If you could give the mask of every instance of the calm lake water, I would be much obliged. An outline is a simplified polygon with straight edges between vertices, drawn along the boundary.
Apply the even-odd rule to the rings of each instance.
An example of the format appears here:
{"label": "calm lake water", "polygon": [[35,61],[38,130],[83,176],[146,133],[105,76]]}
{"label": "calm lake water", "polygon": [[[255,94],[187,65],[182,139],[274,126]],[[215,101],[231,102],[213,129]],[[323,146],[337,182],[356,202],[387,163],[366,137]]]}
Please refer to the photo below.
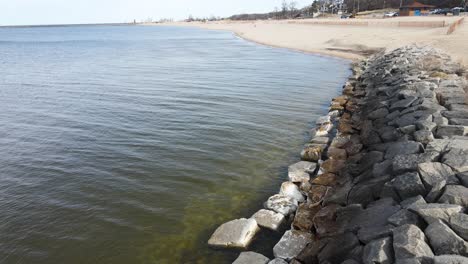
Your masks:
{"label": "calm lake water", "polygon": [[[214,250],[206,247],[206,241],[217,226],[227,220],[249,216],[261,207],[264,200],[278,190],[280,183],[287,178],[287,165],[298,160],[298,154],[315,119],[326,112],[330,99],[339,93],[349,71],[349,63],[343,60],[309,55],[257,45],[235,37],[232,33],[188,28],[129,26],[87,26],[80,27],[0,28],[0,192],[0,263],[68,263],[128,264],[133,263],[229,263],[239,254],[234,251]],[[262,235],[251,247],[268,255],[274,239],[262,240]]]}

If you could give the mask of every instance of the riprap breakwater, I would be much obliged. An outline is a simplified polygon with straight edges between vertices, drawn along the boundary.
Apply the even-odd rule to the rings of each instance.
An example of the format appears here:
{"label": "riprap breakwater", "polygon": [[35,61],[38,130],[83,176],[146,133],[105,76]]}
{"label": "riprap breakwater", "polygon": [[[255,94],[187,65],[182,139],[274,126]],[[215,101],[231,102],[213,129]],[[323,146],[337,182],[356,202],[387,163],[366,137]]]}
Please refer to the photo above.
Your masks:
{"label": "riprap breakwater", "polygon": [[301,153],[302,161],[290,166],[288,174],[289,181],[283,183],[278,194],[273,195],[265,202],[264,207],[248,219],[233,220],[220,226],[208,241],[210,245],[220,247],[234,247],[247,249],[255,234],[265,228],[279,231],[287,224],[288,229],[272,250],[275,259],[271,260],[260,254],[248,251],[242,253],[234,263],[303,263],[351,264],[356,263],[435,263],[468,263],[468,216],[466,212],[468,204],[468,118],[467,96],[468,82],[465,70],[444,53],[429,47],[407,46],[390,52],[378,54],[353,66],[353,75],[344,86],[342,95],[333,99],[329,113],[318,119],[310,141]]}

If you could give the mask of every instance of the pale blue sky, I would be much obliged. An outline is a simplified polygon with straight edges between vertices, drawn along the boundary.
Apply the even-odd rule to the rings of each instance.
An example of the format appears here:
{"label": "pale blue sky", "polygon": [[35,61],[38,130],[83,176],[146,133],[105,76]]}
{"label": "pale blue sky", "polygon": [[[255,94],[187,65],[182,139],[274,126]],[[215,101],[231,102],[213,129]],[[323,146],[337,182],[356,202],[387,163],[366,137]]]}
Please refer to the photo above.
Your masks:
{"label": "pale blue sky", "polygon": [[[133,21],[133,19],[142,20],[148,18],[158,19],[161,18],[167,18],[182,19],[187,17],[191,14],[197,17],[207,17],[212,15],[225,17],[234,14],[242,13],[265,12],[273,10],[274,7],[281,5],[282,0],[0,0],[0,25],[21,25],[44,24],[87,23],[122,22]],[[304,6],[311,3],[313,0],[296,0],[299,6]]]}

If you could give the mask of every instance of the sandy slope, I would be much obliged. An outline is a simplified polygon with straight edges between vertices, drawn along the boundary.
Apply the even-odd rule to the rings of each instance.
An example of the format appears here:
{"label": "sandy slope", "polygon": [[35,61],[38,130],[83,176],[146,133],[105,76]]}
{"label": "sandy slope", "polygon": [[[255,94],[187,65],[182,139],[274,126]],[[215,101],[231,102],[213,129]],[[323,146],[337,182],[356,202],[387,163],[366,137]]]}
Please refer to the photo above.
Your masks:
{"label": "sandy slope", "polygon": [[[302,51],[338,56],[351,59],[358,59],[376,50],[384,48],[391,49],[407,44],[415,43],[428,44],[446,51],[456,59],[468,66],[468,16],[466,20],[451,36],[446,34],[448,27],[430,28],[412,28],[394,27],[386,25],[378,26],[334,25],[325,25],[307,24],[307,20],[291,21],[276,21],[232,22],[228,21],[204,23],[173,23],[173,25],[194,26],[208,29],[229,30],[246,39],[267,45],[294,49]],[[420,17],[416,18],[402,18],[379,20],[384,22],[413,21],[446,21],[446,25],[451,23],[457,18],[445,17]]]}

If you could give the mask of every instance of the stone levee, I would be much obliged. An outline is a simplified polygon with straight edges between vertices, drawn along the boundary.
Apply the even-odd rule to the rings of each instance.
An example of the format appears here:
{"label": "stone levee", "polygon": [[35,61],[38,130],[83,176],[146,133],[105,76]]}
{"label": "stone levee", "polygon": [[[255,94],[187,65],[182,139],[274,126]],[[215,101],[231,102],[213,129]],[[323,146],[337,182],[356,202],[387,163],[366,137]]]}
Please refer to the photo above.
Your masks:
{"label": "stone levee", "polygon": [[[271,251],[275,259],[273,263],[317,264],[370,263],[468,263],[468,217],[467,213],[468,201],[468,82],[465,70],[444,53],[427,46],[407,46],[392,51],[379,53],[353,66],[353,75],[343,87],[343,95],[334,98],[328,114],[318,119],[310,141],[301,153],[301,161],[289,167],[289,182],[283,183],[279,194],[273,195],[265,204],[266,209],[257,218],[258,225],[275,230],[285,220],[281,217],[290,218],[291,227]],[[234,238],[241,241],[245,236]]]}

